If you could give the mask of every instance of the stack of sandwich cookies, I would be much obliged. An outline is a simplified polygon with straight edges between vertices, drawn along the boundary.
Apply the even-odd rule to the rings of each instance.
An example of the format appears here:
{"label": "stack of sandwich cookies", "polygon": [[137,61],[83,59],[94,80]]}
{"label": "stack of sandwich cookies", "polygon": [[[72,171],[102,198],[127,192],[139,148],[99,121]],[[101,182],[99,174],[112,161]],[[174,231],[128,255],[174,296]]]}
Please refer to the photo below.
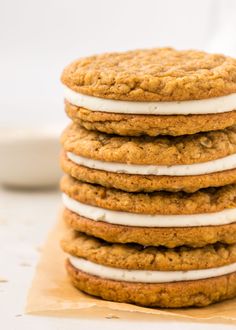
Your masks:
{"label": "stack of sandwich cookies", "polygon": [[62,247],[68,254],[67,271],[75,286],[88,293],[110,300],[135,303],[140,305],[167,307],[202,306],[236,296],[236,91],[236,59],[194,51],[177,51],[169,48],[100,55],[76,61],[63,70],[62,81],[65,86],[66,110],[73,122],[64,132],[61,139],[62,144],[61,165],[66,174],[61,183],[65,208],[64,215],[70,234],[62,242]]}

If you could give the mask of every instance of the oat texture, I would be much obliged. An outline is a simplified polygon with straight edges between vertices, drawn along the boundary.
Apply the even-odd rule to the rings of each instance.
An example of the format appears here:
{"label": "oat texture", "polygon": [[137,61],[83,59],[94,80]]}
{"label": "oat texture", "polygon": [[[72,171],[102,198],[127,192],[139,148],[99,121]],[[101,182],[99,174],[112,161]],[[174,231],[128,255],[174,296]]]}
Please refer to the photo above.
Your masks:
{"label": "oat texture", "polygon": [[151,270],[172,271],[176,271],[180,270],[184,271],[198,269],[205,269],[224,266],[225,265],[236,262],[236,244],[232,245],[217,244],[213,245],[208,245],[202,248],[192,248],[183,246],[175,249],[170,249],[163,247],[146,247],[136,244],[128,244],[108,243],[102,240],[84,234],[79,232],[70,231],[61,242],[62,247],[65,252],[72,255],[89,260],[95,263],[104,265],[110,267],[134,270]]}
{"label": "oat texture", "polygon": [[109,162],[129,164],[150,165],[180,165],[201,163],[210,161],[225,157],[232,154],[236,153],[236,125],[224,130],[196,134],[192,135],[177,137],[166,136],[158,137],[150,137],[146,136],[138,137],[125,137],[110,135],[93,131],[89,131],[77,125],[70,125],[64,132],[61,138],[62,144],[65,150],[86,158]]}
{"label": "oat texture", "polygon": [[73,199],[83,203],[96,206],[102,208],[133,213],[146,214],[160,214],[164,215],[193,214],[217,212],[227,209],[236,207],[236,185],[232,185],[215,188],[210,188],[190,194],[183,192],[172,193],[163,191],[150,193],[129,193],[90,184],[79,181],[67,176],[63,176],[61,183],[61,188],[63,192]]}
{"label": "oat texture", "polygon": [[185,176],[172,176],[138,175],[121,173],[109,172],[101,170],[92,169],[87,167],[78,165],[68,159],[65,152],[62,152],[60,159],[61,167],[65,173],[81,181],[101,185],[108,188],[114,188],[130,192],[150,192],[162,190],[175,192],[178,191],[183,191],[191,193],[203,188],[213,187],[217,187],[236,183],[236,169],[201,175]]}
{"label": "oat texture", "polygon": [[194,306],[206,306],[210,304],[232,298],[236,296],[236,273],[232,273],[228,275],[201,280],[191,281],[152,284],[125,282],[115,281],[102,278],[87,274],[77,269],[67,262],[66,267],[70,278],[74,286],[80,290],[92,295],[100,297],[107,300],[130,303],[150,307],[176,308]]}
{"label": "oat texture", "polygon": [[119,53],[108,53],[89,57],[76,60],[65,68],[61,76],[62,83],[75,91],[86,94],[103,98],[134,101],[175,101],[203,99],[225,95],[236,92],[236,60],[232,58],[217,54],[209,54],[201,51],[191,50],[179,51],[172,48],[156,48],[130,51]]}
{"label": "oat texture", "polygon": [[224,225],[191,227],[143,227],[127,226],[112,224],[101,221],[95,221],[81,216],[67,209],[65,209],[63,213],[63,218],[68,227],[85,233],[112,243],[137,243],[144,246],[165,246],[169,248],[173,248],[184,245],[194,247],[202,247],[209,244],[214,244],[218,242],[226,244],[236,244],[236,223]]}
{"label": "oat texture", "polygon": [[115,134],[129,136],[134,136],[147,135],[152,136],[165,135],[180,136],[178,135],[194,134],[200,132],[219,130],[229,127],[236,124],[236,111],[215,114],[193,115],[137,115],[121,114],[101,112],[91,111],[87,109],[74,106],[66,102],[65,109],[67,114],[73,121],[89,130],[96,130],[110,134]]}

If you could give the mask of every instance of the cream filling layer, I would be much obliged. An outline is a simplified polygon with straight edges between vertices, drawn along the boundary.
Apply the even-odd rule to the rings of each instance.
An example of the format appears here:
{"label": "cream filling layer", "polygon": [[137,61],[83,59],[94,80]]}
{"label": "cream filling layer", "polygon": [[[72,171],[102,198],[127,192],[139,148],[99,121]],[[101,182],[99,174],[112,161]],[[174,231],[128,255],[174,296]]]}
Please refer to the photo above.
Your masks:
{"label": "cream filling layer", "polygon": [[189,165],[172,165],[168,166],[160,165],[146,165],[128,164],[122,163],[108,162],[86,158],[67,151],[67,157],[76,164],[88,167],[88,168],[100,170],[117,173],[133,174],[140,175],[157,175],[178,176],[182,176],[201,175],[213,173],[232,169],[236,168],[236,154],[234,154],[218,159],[206,162],[193,164]]}
{"label": "cream filling layer", "polygon": [[83,107],[92,111],[108,112],[112,113],[135,114],[158,115],[173,115],[204,114],[213,114],[226,112],[236,110],[236,93],[231,94],[224,96],[201,100],[179,101],[153,102],[146,102],[124,101],[100,98],[78,93],[64,85],[64,95],[66,100],[70,103],[79,107]]}
{"label": "cream filling layer", "polygon": [[227,209],[219,212],[211,213],[184,215],[152,215],[133,213],[126,212],[120,211],[115,211],[106,209],[82,203],[71,198],[68,195],[64,194],[62,196],[65,207],[71,211],[83,217],[88,218],[95,221],[100,221],[113,224],[120,225],[138,227],[187,227],[210,226],[224,225],[236,222],[236,208],[231,209]]}
{"label": "cream filling layer", "polygon": [[184,271],[161,271],[139,270],[130,270],[110,267],[94,263],[88,260],[81,258],[75,257],[70,255],[68,258],[70,262],[75,268],[91,275],[97,276],[103,278],[118,281],[132,282],[151,283],[161,283],[172,282],[187,281],[204,279],[221,276],[232,273],[236,271],[236,263],[234,263],[220,267],[207,269],[194,270]]}

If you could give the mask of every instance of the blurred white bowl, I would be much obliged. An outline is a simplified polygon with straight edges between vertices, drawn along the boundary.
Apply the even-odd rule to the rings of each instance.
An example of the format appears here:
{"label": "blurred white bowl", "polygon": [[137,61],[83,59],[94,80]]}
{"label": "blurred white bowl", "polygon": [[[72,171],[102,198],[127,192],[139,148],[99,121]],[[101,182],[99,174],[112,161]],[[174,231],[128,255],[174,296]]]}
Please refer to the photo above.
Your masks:
{"label": "blurred white bowl", "polygon": [[60,148],[59,139],[61,128],[57,127],[45,127],[7,128],[0,128],[0,184],[21,188],[36,188],[49,187],[57,185],[61,174],[58,161]]}

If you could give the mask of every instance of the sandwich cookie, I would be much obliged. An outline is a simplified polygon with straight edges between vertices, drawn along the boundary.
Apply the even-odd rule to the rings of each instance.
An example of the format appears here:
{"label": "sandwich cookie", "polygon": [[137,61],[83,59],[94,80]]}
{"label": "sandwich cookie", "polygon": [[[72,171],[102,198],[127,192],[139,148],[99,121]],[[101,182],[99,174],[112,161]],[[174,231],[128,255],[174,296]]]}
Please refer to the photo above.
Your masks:
{"label": "sandwich cookie", "polygon": [[193,134],[198,132],[222,129],[236,124],[236,60],[226,56],[196,51],[179,51],[169,48],[130,51],[121,53],[112,53],[89,57],[75,61],[66,67],[62,75],[62,82],[65,86],[66,111],[72,120],[80,124],[88,129],[97,130],[111,134],[128,135],[134,136],[143,134],[154,136],[162,134],[177,135]]}
{"label": "sandwich cookie", "polygon": [[173,249],[148,247],[132,244],[110,244],[95,238],[79,233],[72,232],[68,237],[62,240],[61,246],[68,255],[67,270],[75,286],[87,293],[107,299],[122,302],[129,302],[145,306],[173,307],[204,306],[214,302],[230,298],[236,295],[236,287],[235,283],[236,273],[236,249],[235,245],[216,244],[196,249],[184,247]]}

